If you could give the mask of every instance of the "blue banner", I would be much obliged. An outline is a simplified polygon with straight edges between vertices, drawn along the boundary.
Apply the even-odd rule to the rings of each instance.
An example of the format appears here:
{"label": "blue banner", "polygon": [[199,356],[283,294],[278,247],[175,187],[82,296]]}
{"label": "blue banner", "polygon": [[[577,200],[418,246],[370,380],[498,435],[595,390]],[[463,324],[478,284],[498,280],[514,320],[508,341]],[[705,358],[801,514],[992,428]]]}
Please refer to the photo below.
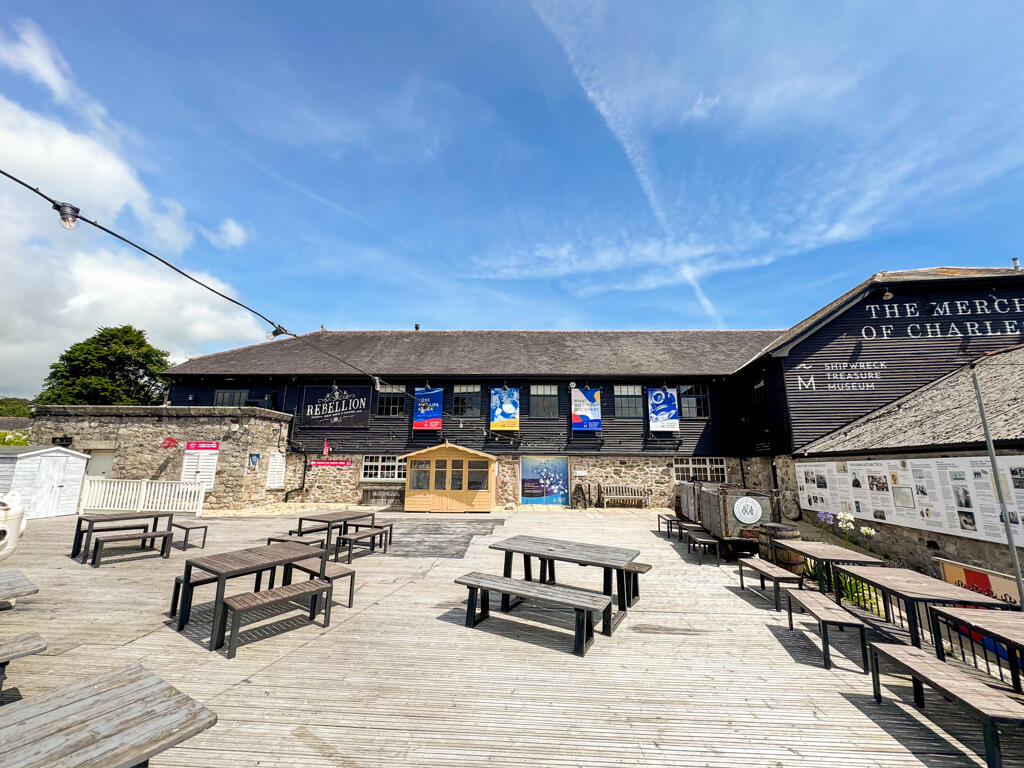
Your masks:
{"label": "blue banner", "polygon": [[521,503],[525,505],[569,505],[569,470],[567,458],[543,458],[521,457]]}
{"label": "blue banner", "polygon": [[578,388],[571,389],[571,427],[573,431],[596,431],[601,430],[601,388]]}
{"label": "blue banner", "polygon": [[490,415],[490,430],[515,431],[519,429],[520,399],[520,388],[494,387],[491,390]]}
{"label": "blue banner", "polygon": [[414,393],[415,397],[415,405],[413,419],[413,430],[442,430],[443,388],[416,388]]}
{"label": "blue banner", "polygon": [[677,392],[676,388],[648,388],[649,426],[651,431],[679,431],[679,414]]}

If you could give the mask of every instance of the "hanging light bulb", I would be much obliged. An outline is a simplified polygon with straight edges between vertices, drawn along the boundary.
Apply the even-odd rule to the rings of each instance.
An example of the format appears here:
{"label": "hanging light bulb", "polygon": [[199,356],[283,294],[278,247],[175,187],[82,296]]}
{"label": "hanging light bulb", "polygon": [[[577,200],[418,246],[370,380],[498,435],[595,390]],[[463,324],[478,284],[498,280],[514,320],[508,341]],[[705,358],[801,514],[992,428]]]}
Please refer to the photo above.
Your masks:
{"label": "hanging light bulb", "polygon": [[288,331],[278,324],[271,331],[266,334],[266,339],[271,340],[282,335],[290,335]]}
{"label": "hanging light bulb", "polygon": [[78,220],[78,216],[80,209],[68,203],[59,203],[55,202],[52,207],[59,213],[61,226],[68,230],[74,230],[77,226]]}

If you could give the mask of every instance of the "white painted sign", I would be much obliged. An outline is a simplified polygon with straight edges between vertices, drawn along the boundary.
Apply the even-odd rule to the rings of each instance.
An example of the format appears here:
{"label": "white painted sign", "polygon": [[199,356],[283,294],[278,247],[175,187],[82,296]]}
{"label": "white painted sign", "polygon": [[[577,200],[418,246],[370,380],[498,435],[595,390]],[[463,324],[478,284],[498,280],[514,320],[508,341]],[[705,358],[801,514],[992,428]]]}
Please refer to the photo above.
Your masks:
{"label": "white painted sign", "polygon": [[762,517],[762,510],[760,504],[753,498],[744,496],[735,500],[733,507],[733,513],[737,519],[743,524],[747,525],[756,523],[760,521]]}

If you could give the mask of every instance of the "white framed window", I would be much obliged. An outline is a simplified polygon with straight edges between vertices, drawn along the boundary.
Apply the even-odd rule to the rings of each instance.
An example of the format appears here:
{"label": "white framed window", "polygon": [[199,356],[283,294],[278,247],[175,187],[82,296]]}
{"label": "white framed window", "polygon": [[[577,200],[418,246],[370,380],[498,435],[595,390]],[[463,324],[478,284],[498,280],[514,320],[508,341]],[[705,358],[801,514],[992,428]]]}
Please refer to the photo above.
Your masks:
{"label": "white framed window", "polygon": [[531,384],[530,389],[530,411],[529,415],[533,418],[542,418],[553,419],[558,417],[558,388],[556,384]]}
{"label": "white framed window", "polygon": [[268,467],[266,488],[269,490],[280,490],[284,488],[286,459],[284,453],[270,453],[268,459]]}
{"label": "white framed window", "polygon": [[401,385],[381,385],[378,389],[376,415],[379,417],[399,417],[405,414],[406,399],[407,397],[405,387]]}
{"label": "white framed window", "polygon": [[723,483],[727,481],[726,463],[724,458],[710,457],[675,457],[674,462],[674,475],[677,482],[689,481],[694,478],[700,481],[707,482]]}
{"label": "white framed window", "polygon": [[453,416],[467,418],[476,418],[480,416],[481,408],[481,388],[479,384],[455,384],[453,390]]}
{"label": "white framed window", "polygon": [[616,418],[632,418],[641,419],[644,415],[643,395],[641,385],[614,385],[614,412]]}
{"label": "white framed window", "polygon": [[406,478],[406,460],[395,456],[375,455],[364,455],[362,462],[361,480],[371,482],[404,482]]}

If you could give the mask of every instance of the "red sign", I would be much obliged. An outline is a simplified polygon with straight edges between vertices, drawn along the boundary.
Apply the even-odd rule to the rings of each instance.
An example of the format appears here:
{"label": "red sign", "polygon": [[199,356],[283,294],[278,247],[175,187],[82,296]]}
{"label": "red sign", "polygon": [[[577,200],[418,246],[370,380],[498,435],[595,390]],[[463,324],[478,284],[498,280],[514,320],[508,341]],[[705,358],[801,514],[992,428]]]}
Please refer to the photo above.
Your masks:
{"label": "red sign", "polygon": [[219,442],[186,442],[186,450],[219,450]]}
{"label": "red sign", "polygon": [[168,436],[161,444],[161,448],[166,448],[175,447],[179,444],[177,440],[172,437]]}
{"label": "red sign", "polygon": [[349,467],[353,465],[352,460],[313,460],[309,462],[309,466],[321,466],[344,467]]}
{"label": "red sign", "polygon": [[324,441],[322,456],[326,457],[329,455],[331,449],[326,438]]}

